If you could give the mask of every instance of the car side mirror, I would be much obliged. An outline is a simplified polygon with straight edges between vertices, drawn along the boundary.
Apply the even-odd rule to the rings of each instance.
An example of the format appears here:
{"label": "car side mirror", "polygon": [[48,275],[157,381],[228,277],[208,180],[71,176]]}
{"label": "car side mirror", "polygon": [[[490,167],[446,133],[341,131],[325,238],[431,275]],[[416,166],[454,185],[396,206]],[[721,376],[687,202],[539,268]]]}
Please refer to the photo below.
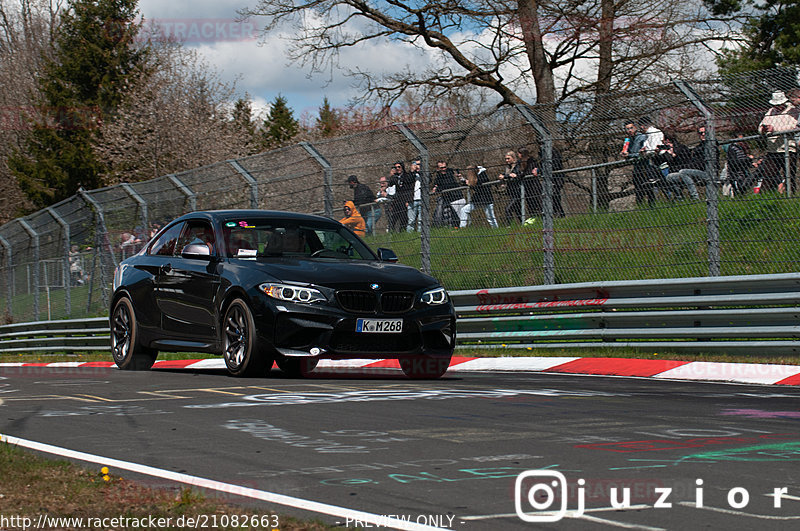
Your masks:
{"label": "car side mirror", "polygon": [[181,254],[182,258],[190,259],[211,260],[211,252],[209,248],[206,244],[201,244],[195,243],[187,245],[182,249]]}
{"label": "car side mirror", "polygon": [[385,248],[378,248],[377,250],[380,261],[391,262],[398,262],[399,259],[393,250]]}

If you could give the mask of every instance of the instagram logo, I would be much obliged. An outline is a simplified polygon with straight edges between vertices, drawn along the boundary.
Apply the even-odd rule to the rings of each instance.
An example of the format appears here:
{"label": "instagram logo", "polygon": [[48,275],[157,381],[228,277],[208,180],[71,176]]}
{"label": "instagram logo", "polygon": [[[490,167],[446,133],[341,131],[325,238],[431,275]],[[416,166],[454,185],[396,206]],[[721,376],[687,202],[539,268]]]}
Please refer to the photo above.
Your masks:
{"label": "instagram logo", "polygon": [[[516,479],[514,496],[516,513],[521,520],[528,522],[558,522],[566,515],[568,498],[567,485],[567,479],[561,472],[549,470],[529,470],[518,475]],[[584,511],[584,497],[580,496],[577,510],[575,516],[581,516]],[[583,487],[584,480],[579,480],[578,484]],[[553,508],[557,504],[558,510]]]}

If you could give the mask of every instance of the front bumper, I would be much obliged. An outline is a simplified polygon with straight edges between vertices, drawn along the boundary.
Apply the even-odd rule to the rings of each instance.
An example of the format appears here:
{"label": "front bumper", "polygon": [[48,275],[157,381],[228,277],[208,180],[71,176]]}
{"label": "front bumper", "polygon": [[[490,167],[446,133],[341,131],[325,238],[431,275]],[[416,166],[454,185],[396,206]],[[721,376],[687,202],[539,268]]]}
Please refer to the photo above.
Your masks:
{"label": "front bumper", "polygon": [[[326,305],[279,304],[270,309],[275,313],[263,319],[256,315],[256,322],[274,323],[274,327],[267,325],[259,330],[262,339],[281,355],[294,357],[307,356],[334,359],[373,359],[400,358],[422,355],[437,357],[452,356],[455,344],[455,312],[450,304],[427,307],[416,307],[402,314],[354,314]],[[356,322],[358,318],[387,319],[403,318],[403,333],[356,333]]]}

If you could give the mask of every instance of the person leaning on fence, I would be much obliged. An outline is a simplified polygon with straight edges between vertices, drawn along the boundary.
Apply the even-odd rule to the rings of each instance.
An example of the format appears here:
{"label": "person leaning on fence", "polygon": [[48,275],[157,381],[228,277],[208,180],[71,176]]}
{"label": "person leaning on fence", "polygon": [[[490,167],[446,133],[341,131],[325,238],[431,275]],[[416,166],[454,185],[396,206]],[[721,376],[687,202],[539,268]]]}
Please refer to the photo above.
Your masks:
{"label": "person leaning on fence", "polygon": [[[434,177],[432,193],[438,194],[437,203],[443,203],[441,206],[437,204],[434,217],[434,225],[441,226],[449,226],[458,227],[460,212],[466,203],[454,170],[448,167],[447,161],[439,160],[437,163],[437,170]],[[441,213],[437,219],[437,213]],[[450,207],[449,211],[446,207]]]}
{"label": "person leaning on fence", "polygon": [[498,176],[498,180],[502,182],[506,192],[507,200],[506,206],[504,212],[503,223],[508,226],[516,222],[521,222],[521,177],[517,173],[517,153],[513,151],[508,151],[504,157],[506,166],[505,171]]}
{"label": "person leaning on fence", "polygon": [[[709,176],[706,171],[706,127],[701,125],[697,129],[697,133],[700,141],[689,149],[689,167],[681,170],[680,173],[691,177],[694,181],[695,185],[700,185],[704,186],[708,185],[710,181]],[[715,167],[720,168],[719,160],[720,156],[717,146],[715,145],[713,150],[715,154]]]}
{"label": "person leaning on fence", "polygon": [[665,183],[663,189],[668,199],[674,200],[683,198],[683,186],[687,189],[691,198],[695,200],[699,200],[699,195],[693,179],[686,173],[682,170],[689,169],[691,161],[691,154],[688,148],[684,145],[678,142],[674,136],[670,135],[665,135],[663,141],[663,147],[654,158],[655,164],[666,164],[668,171],[664,179]]}
{"label": "person leaning on fence", "polygon": [[371,189],[364,184],[360,183],[356,175],[350,175],[347,179],[347,183],[354,193],[353,202],[357,208],[364,209],[363,205],[367,205],[364,217],[366,225],[366,235],[372,235],[375,221],[375,214],[376,206],[374,203],[374,195]]}
{"label": "person leaning on fence", "polygon": [[463,228],[470,224],[470,214],[477,207],[483,209],[488,223],[493,229],[499,227],[494,212],[494,201],[493,194],[487,173],[484,167],[471,165],[466,170],[466,176],[464,181],[469,187],[469,192],[470,200],[465,207],[461,210],[459,227]]}
{"label": "person leaning on fence", "polygon": [[413,193],[413,185],[408,185],[409,179],[403,162],[398,161],[394,163],[390,171],[389,182],[389,186],[394,188],[394,196],[392,202],[387,205],[389,231],[394,232],[400,232],[405,230],[407,223],[407,205],[408,199]]}
{"label": "person leaning on fence", "polygon": [[526,217],[535,217],[542,215],[542,193],[543,189],[542,184],[541,177],[539,173],[539,161],[532,156],[529,149],[525,147],[520,147],[517,152],[518,168],[519,170],[518,175],[522,175],[522,187],[525,193]]}
{"label": "person leaning on fence", "polygon": [[626,132],[629,136],[624,145],[620,154],[624,157],[633,161],[632,179],[636,204],[641,205],[646,199],[651,206],[654,201],[654,193],[651,181],[657,177],[657,171],[650,160],[644,154],[644,147],[647,137],[639,128],[635,122],[631,120],[625,124],[625,128]]}
{"label": "person leaning on fence", "polygon": [[[730,144],[727,151],[727,180],[731,187],[731,192],[733,196],[740,195],[752,187],[751,172],[753,168],[753,155],[751,155],[749,145],[744,141],[740,140]],[[737,138],[742,139],[745,133],[739,131]]]}
{"label": "person leaning on fence", "polygon": [[365,237],[366,228],[366,224],[364,219],[352,201],[345,201],[343,209],[344,213],[344,217],[338,221],[349,228],[357,235],[361,237]]}
{"label": "person leaning on fence", "polygon": [[414,188],[413,195],[407,207],[407,232],[411,232],[416,229],[418,231],[420,230],[421,220],[421,206],[422,202],[421,193],[421,182],[422,178],[420,173],[421,165],[420,159],[416,159],[411,162],[409,175],[414,181]]}
{"label": "person leaning on fence", "polygon": [[785,168],[785,161],[788,156],[790,175],[793,184],[796,171],[796,143],[793,135],[779,135],[797,129],[800,112],[800,91],[793,89],[790,93],[799,106],[794,105],[784,93],[780,91],[774,92],[769,102],[772,106],[767,112],[759,125],[759,134],[766,135],[767,151],[763,170],[768,174],[768,178],[762,183],[762,190],[765,188],[774,189],[786,181]]}

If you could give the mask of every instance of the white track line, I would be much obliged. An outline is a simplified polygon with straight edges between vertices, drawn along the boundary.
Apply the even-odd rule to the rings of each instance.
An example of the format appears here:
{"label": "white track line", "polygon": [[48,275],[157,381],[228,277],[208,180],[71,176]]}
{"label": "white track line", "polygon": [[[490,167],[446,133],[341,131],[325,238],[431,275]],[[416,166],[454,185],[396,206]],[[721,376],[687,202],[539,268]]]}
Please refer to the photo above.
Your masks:
{"label": "white track line", "polygon": [[0,433],[0,442],[19,446],[67,458],[90,462],[101,465],[178,482],[198,487],[250,498],[309,511],[335,516],[363,523],[369,523],[401,530],[423,531],[441,529],[434,527],[341,507],[241,486],[174,472],[153,467],[77,451],[6,435]]}

